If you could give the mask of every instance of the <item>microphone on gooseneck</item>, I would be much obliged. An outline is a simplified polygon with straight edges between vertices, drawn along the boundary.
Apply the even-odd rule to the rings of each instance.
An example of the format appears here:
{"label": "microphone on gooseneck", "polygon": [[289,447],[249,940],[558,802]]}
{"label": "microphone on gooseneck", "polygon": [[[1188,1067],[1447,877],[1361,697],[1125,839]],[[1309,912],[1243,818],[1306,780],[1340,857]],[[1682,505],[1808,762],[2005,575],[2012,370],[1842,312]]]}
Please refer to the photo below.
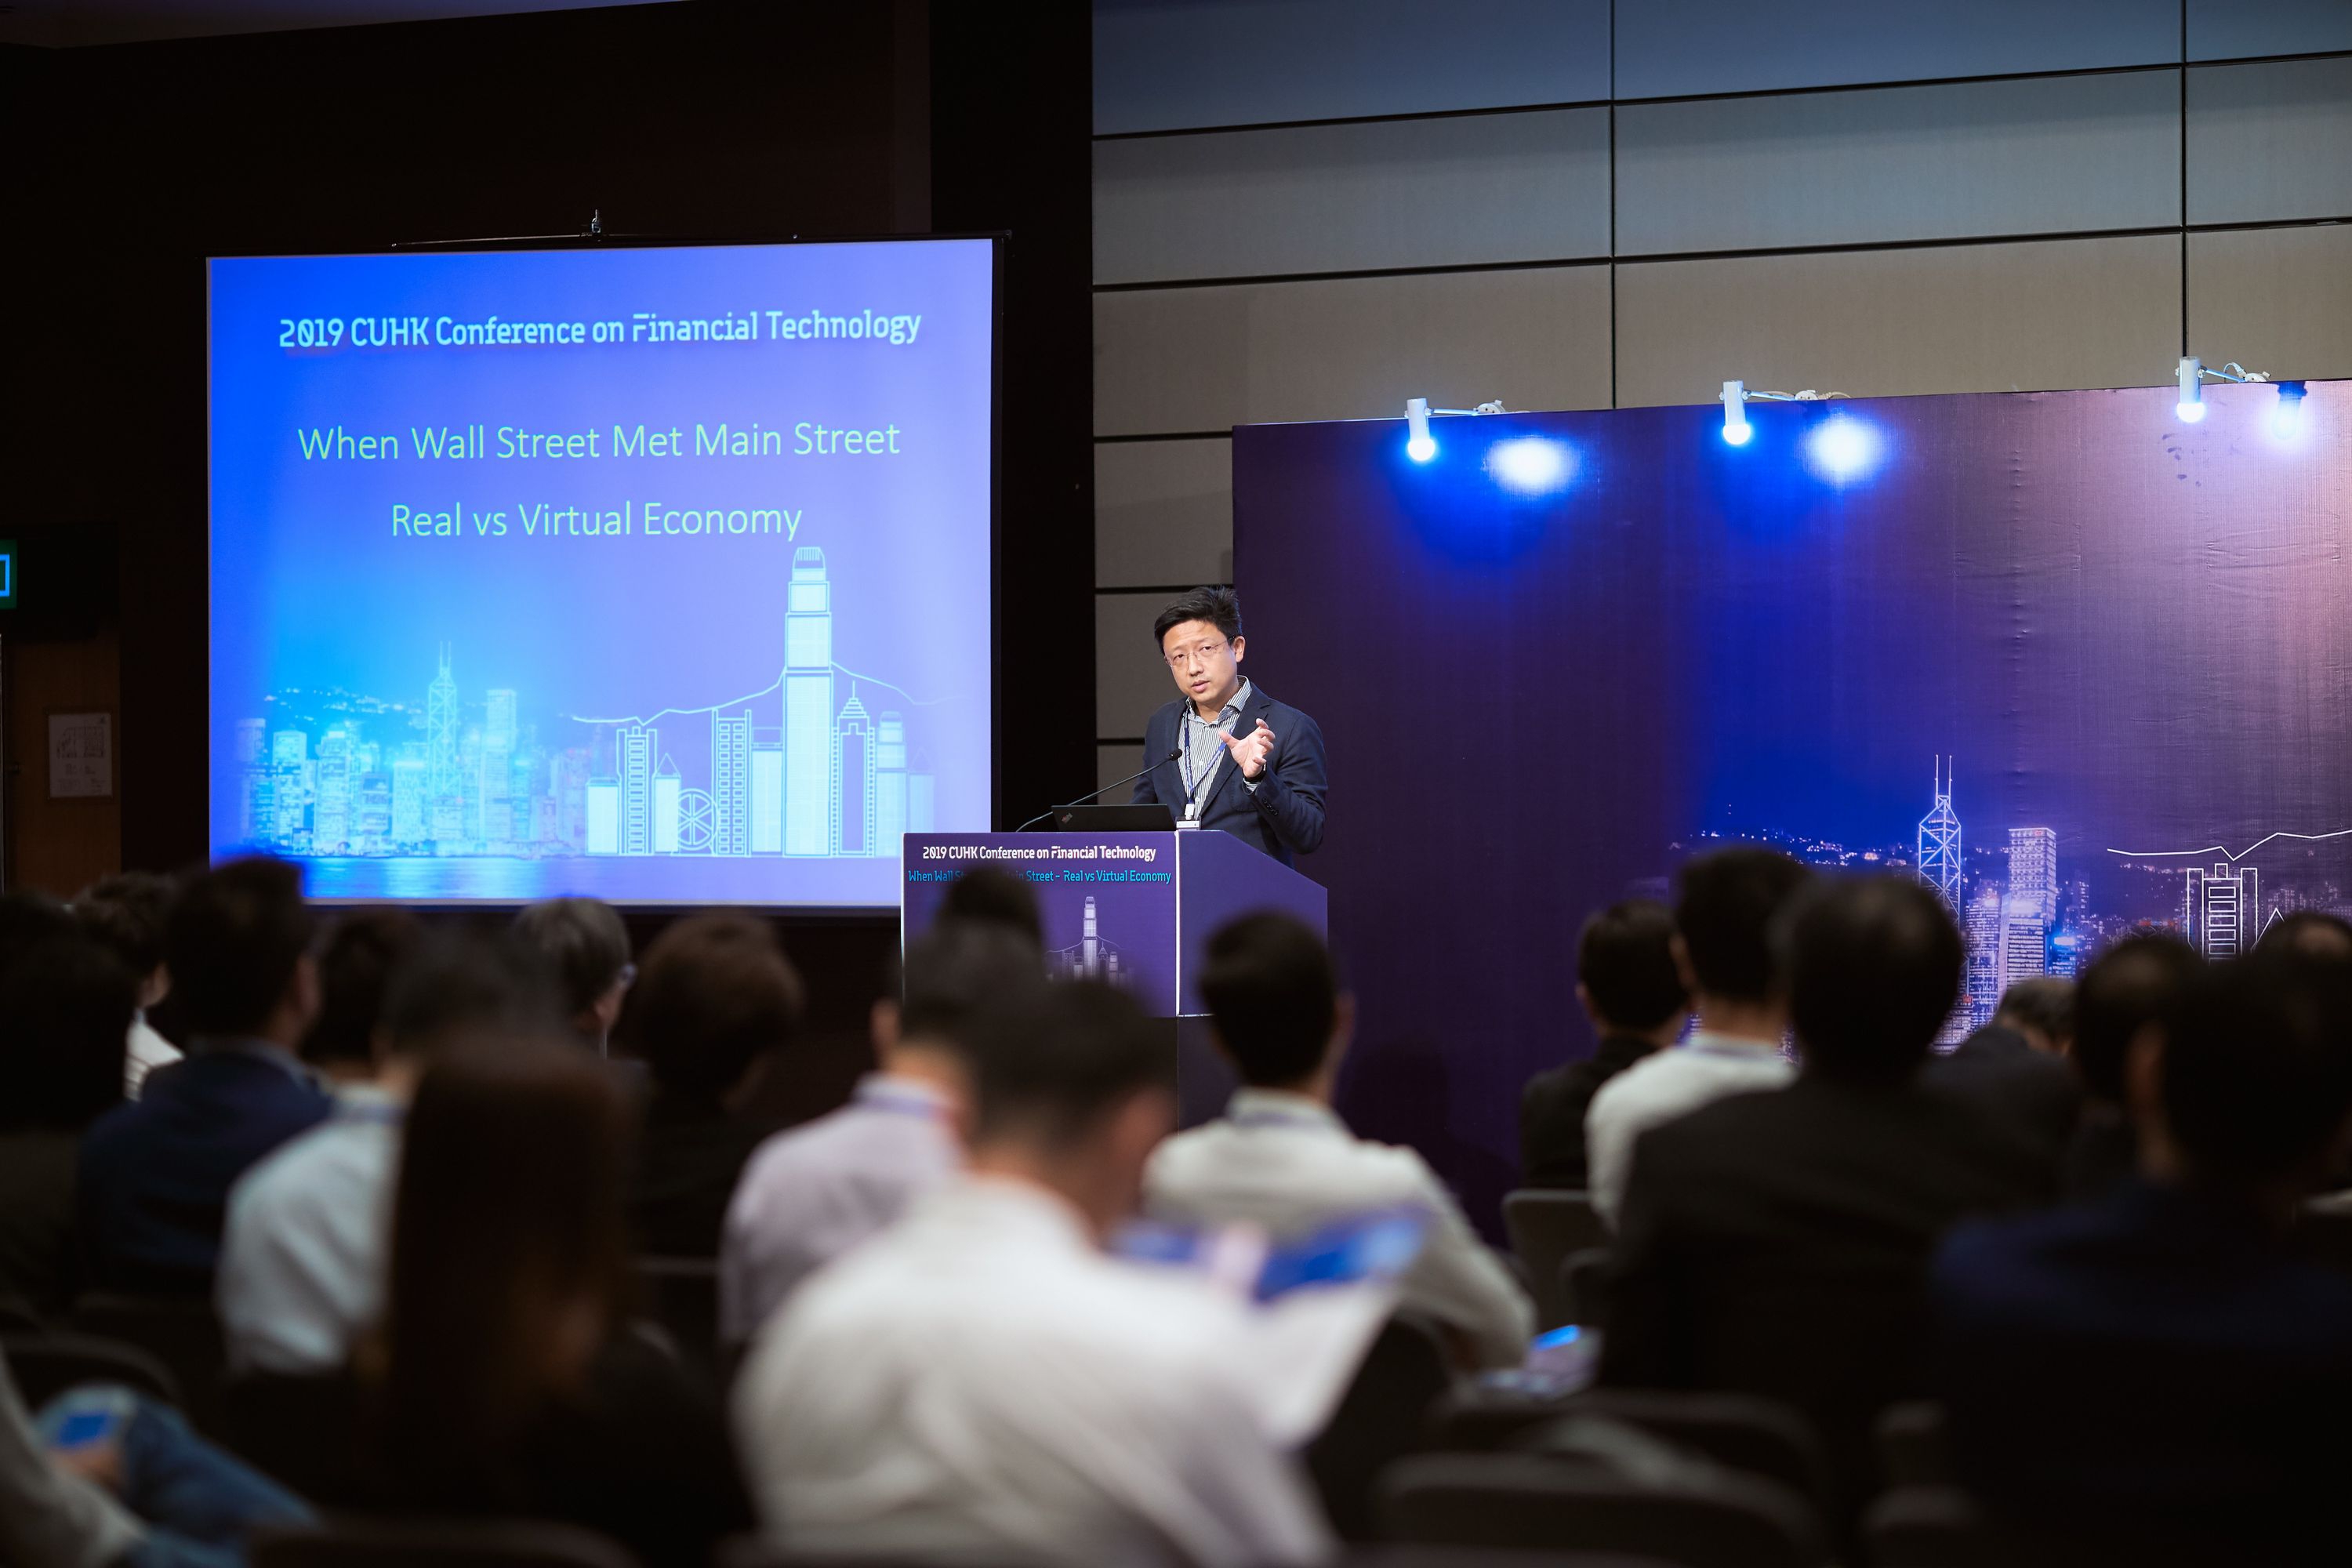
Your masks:
{"label": "microphone on gooseneck", "polygon": [[1160,766],[1175,760],[1181,754],[1181,747],[1174,747],[1164,756],[1150,763],[1144,768],[1122,779],[1102,785],[1096,790],[1068,802],[1059,803],[1021,825],[1013,831],[1022,832],[1052,816],[1055,812],[1086,804],[1110,791],[1140,779]]}

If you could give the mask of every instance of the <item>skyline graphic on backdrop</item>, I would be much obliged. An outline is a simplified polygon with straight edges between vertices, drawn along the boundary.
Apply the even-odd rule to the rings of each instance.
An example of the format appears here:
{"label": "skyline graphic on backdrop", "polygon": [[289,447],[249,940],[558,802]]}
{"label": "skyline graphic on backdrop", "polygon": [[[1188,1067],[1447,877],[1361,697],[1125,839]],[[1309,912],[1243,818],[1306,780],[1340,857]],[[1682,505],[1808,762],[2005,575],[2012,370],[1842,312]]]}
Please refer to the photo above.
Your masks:
{"label": "skyline graphic on backdrop", "polygon": [[[586,731],[568,744],[523,721],[523,692],[489,687],[477,703],[465,700],[451,646],[443,644],[421,703],[332,691],[278,690],[264,699],[265,715],[239,717],[233,736],[241,845],[299,858],[706,858],[897,856],[901,833],[929,831],[935,818],[936,780],[911,748],[906,719],[897,708],[869,708],[860,684],[891,689],[834,663],[832,589],[822,549],[796,549],[786,595],[784,668],[767,688],[723,704],[618,719],[559,716],[554,722]],[[691,774],[671,748],[688,752]]]}

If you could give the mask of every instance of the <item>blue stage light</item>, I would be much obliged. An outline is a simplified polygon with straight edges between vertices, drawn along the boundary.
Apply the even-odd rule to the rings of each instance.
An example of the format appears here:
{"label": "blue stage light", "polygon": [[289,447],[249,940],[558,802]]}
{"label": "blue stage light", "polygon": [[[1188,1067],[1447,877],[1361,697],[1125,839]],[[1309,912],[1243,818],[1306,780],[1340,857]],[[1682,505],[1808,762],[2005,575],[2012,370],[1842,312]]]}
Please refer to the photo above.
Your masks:
{"label": "blue stage light", "polygon": [[1723,439],[1728,444],[1738,447],[1747,445],[1753,433],[1752,426],[1746,415],[1744,405],[1746,395],[1743,382],[1733,380],[1724,382],[1721,398],[1724,408]]}
{"label": "blue stage light", "polygon": [[1486,469],[1503,489],[1522,495],[1544,495],[1565,489],[1574,471],[1574,454],[1564,442],[1538,436],[1526,436],[1497,441],[1488,449]]}
{"label": "blue stage light", "polygon": [[2305,387],[2302,382],[2282,382],[2277,384],[2277,400],[2271,416],[2270,426],[2273,437],[2281,440],[2292,440],[2300,435],[2304,427]]}
{"label": "blue stage light", "polygon": [[1878,463],[1882,443],[1878,431],[1869,424],[1842,413],[1834,415],[1816,426],[1804,440],[1807,461],[1817,474],[1839,486],[1865,476]]}
{"label": "blue stage light", "polygon": [[2204,417],[2205,408],[2202,399],[2202,382],[2204,374],[2200,360],[2195,356],[2184,356],[2179,361],[2175,373],[2179,390],[2177,415],[2183,423],[2198,424]]}
{"label": "blue stage light", "polygon": [[1409,435],[1406,449],[1408,456],[1416,462],[1426,463],[1436,454],[1438,448],[1429,431],[1429,408],[1426,399],[1417,397],[1407,400],[1407,414]]}

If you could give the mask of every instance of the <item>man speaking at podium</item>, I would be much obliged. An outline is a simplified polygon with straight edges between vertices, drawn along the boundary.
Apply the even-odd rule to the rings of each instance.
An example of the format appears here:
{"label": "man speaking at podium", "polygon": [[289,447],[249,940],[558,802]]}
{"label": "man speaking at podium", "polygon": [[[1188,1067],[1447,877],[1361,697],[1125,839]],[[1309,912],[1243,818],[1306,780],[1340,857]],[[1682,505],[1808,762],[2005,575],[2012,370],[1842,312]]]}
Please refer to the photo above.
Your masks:
{"label": "man speaking at podium", "polygon": [[1163,609],[1155,621],[1154,634],[1181,697],[1155,712],[1146,726],[1144,753],[1150,765],[1135,785],[1131,804],[1166,804],[1182,825],[1225,830],[1286,864],[1318,847],[1324,827],[1326,782],[1324,741],[1313,719],[1259,690],[1240,672],[1245,645],[1237,596],[1228,588],[1202,586]]}

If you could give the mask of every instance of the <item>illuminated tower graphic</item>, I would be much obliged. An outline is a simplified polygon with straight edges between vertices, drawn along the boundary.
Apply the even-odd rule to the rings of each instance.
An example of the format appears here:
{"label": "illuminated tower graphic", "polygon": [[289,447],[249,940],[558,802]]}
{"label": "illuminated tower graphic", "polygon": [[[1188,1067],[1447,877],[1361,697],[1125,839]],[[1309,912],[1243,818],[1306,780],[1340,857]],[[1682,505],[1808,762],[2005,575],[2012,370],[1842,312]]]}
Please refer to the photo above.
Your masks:
{"label": "illuminated tower graphic", "polygon": [[835,854],[870,855],[876,852],[877,747],[874,726],[854,684],[852,692],[836,722],[835,740]]}
{"label": "illuminated tower graphic", "polygon": [[1981,884],[1968,906],[1966,921],[1966,1003],[1971,1029],[1988,1025],[1996,1009],[2001,988],[2002,895],[1999,887],[1988,881]]}
{"label": "illuminated tower graphic", "polygon": [[641,724],[623,725],[616,737],[619,780],[620,854],[644,855],[651,852],[651,792],[656,731]]}
{"label": "illuminated tower graphic", "polygon": [[721,856],[742,856],[751,851],[752,805],[751,785],[751,714],[748,710],[739,715],[714,714],[710,795],[713,802],[713,837],[709,852]]}
{"label": "illuminated tower graphic", "polygon": [[2252,866],[2233,867],[2221,863],[2210,871],[2193,867],[2187,873],[2185,912],[2189,941],[2210,960],[2234,956],[2250,950],[2260,932],[2260,895],[2258,872]]}
{"label": "illuminated tower graphic", "polygon": [[676,764],[667,756],[664,756],[651,781],[651,851],[656,854],[676,854],[679,847],[682,784]]}
{"label": "illuminated tower graphic", "polygon": [[895,711],[885,711],[878,716],[877,736],[876,850],[894,857],[899,853],[902,837],[908,829],[907,762],[904,717]]}
{"label": "illuminated tower graphic", "polygon": [[462,795],[463,785],[458,752],[458,696],[452,671],[449,645],[441,645],[437,673],[427,689],[426,732],[427,788],[435,801]]}
{"label": "illuminated tower graphic", "polygon": [[428,839],[428,765],[424,755],[402,755],[392,763],[391,837],[395,845],[404,847],[420,845]]}
{"label": "illuminated tower graphic", "polygon": [[486,693],[486,718],[482,742],[486,750],[500,749],[511,751],[517,741],[518,693],[510,689],[492,689]]}
{"label": "illuminated tower graphic", "polygon": [[1047,954],[1047,970],[1051,978],[1065,979],[1094,978],[1120,983],[1131,982],[1132,974],[1123,969],[1119,946],[1103,936],[1099,927],[1096,899],[1090,896],[1084,900],[1080,941]]}
{"label": "illuminated tower graphic", "polygon": [[784,846],[785,750],[780,739],[753,740],[750,751],[750,852],[758,855],[781,854]]}
{"label": "illuminated tower graphic", "polygon": [[331,729],[320,741],[316,770],[317,798],[313,827],[313,852],[331,855],[341,849],[352,837],[352,741],[345,729]]}
{"label": "illuminated tower graphic", "polygon": [[835,835],[833,698],[830,589],[823,550],[810,545],[795,551],[788,590],[786,619],[784,833],[784,853],[823,856],[833,852]]}
{"label": "illuminated tower graphic", "polygon": [[1937,762],[1931,812],[1918,822],[1916,863],[1919,879],[1936,890],[1949,911],[1958,919],[1961,911],[1962,866],[1962,830],[1951,803],[1952,784],[1944,758]]}
{"label": "illuminated tower graphic", "polygon": [[2046,973],[2049,933],[2054,919],[2058,883],[2054,831],[2045,826],[2010,829],[2008,893],[2002,909],[2000,989],[2004,991],[2020,981]]}

